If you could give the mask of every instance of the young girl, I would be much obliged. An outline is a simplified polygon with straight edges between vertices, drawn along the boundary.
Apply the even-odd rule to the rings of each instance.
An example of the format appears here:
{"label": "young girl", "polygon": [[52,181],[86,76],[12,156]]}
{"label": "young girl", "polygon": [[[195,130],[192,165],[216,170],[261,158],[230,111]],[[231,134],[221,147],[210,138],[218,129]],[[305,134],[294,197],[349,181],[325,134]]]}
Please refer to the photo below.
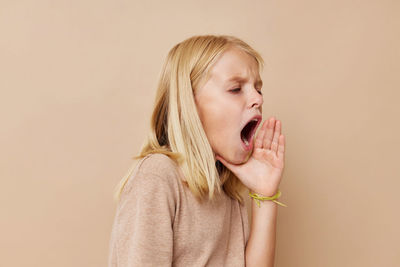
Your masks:
{"label": "young girl", "polygon": [[[119,201],[110,238],[109,266],[270,266],[274,264],[277,205],[285,205],[275,200],[280,196],[279,186],[284,166],[285,139],[281,132],[281,122],[272,117],[262,123],[262,83],[259,73],[264,63],[260,55],[245,42],[232,36],[203,35],[192,37],[176,45],[170,50],[162,71],[158,87],[149,136],[136,159],[140,159],[121,181],[117,196]],[[241,193],[246,188],[250,190],[249,194],[252,198],[252,223],[249,230],[247,213]]]}

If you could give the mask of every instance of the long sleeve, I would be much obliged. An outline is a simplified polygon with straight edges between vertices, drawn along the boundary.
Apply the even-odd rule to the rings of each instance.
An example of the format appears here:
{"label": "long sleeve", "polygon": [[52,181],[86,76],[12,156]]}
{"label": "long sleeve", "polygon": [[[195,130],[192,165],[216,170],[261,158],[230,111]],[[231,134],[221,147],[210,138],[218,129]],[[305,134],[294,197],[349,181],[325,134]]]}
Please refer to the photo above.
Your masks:
{"label": "long sleeve", "polygon": [[139,170],[135,175],[128,180],[120,199],[114,221],[110,242],[109,267],[157,266],[171,266],[173,254],[173,225],[175,214],[176,198],[176,193],[172,179],[167,176],[146,172]]}

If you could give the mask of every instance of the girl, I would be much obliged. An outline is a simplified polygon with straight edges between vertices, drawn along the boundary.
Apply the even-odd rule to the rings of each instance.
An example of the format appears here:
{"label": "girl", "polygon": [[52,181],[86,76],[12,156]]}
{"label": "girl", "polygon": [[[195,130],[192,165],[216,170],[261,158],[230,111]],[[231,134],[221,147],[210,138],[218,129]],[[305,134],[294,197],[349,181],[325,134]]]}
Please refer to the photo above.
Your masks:
{"label": "girl", "polygon": [[[122,180],[116,195],[119,201],[110,238],[109,266],[274,266],[277,204],[284,205],[275,200],[280,194],[279,187],[284,165],[285,138],[281,133],[281,122],[272,117],[262,123],[262,82],[258,73],[264,63],[260,55],[245,42],[232,36],[203,35],[192,37],[174,46],[169,52],[160,77],[153,114],[151,120],[151,131],[139,154],[133,159],[140,159]],[[246,208],[241,193],[247,187],[252,193],[252,223],[249,230]],[[256,138],[255,133],[260,124],[259,130]]]}

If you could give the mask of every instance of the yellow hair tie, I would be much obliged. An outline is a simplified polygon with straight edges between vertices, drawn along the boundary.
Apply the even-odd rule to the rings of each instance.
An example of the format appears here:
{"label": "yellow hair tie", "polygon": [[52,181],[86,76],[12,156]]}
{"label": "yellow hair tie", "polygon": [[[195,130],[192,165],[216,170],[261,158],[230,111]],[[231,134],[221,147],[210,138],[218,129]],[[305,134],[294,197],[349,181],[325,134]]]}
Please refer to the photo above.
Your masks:
{"label": "yellow hair tie", "polygon": [[249,196],[253,198],[256,202],[259,208],[260,206],[260,200],[262,201],[267,200],[271,200],[276,203],[282,206],[283,206],[287,207],[288,206],[275,200],[276,199],[277,199],[281,196],[281,192],[278,188],[278,192],[273,196],[269,197],[267,197],[254,193],[250,193],[249,191]]}

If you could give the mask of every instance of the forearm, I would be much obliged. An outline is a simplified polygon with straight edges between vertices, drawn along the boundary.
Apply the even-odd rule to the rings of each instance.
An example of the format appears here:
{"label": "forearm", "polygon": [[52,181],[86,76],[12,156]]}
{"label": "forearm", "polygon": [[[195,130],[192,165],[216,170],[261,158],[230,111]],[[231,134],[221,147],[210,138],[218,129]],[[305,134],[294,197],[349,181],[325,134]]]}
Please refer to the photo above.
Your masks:
{"label": "forearm", "polygon": [[260,208],[252,198],[252,220],[249,239],[247,243],[245,254],[247,267],[259,266],[274,267],[275,248],[276,238],[276,233],[277,203],[270,201],[260,201]]}

